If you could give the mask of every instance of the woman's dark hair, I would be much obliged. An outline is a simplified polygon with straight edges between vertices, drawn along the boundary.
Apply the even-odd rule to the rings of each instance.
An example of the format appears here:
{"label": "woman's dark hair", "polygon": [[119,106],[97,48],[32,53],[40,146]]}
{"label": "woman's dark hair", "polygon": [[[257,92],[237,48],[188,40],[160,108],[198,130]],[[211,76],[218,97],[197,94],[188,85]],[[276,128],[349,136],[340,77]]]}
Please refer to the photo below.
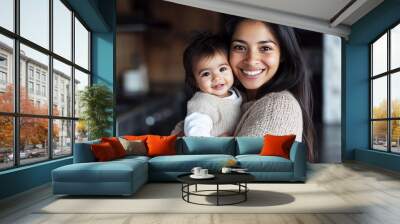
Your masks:
{"label": "woman's dark hair", "polygon": [[228,58],[228,53],[229,47],[226,41],[221,36],[209,33],[210,32],[196,32],[191,41],[184,51],[183,56],[183,62],[185,73],[185,96],[187,101],[193,96],[196,91],[199,91],[196,82],[193,72],[193,66],[195,62],[203,58],[211,57],[218,53],[226,55]]}
{"label": "woman's dark hair", "polygon": [[[298,101],[302,109],[303,121],[303,137],[308,149],[308,157],[310,161],[316,161],[317,157],[316,153],[314,150],[314,136],[315,134],[312,119],[312,96],[309,76],[303,56],[293,29],[284,25],[280,25],[264,22],[267,26],[271,28],[280,45],[281,55],[279,68],[273,78],[259,88],[257,92],[256,99],[263,97],[266,93],[277,92],[287,90],[291,92]],[[238,24],[243,21],[249,19],[238,17],[231,17],[227,22],[225,28],[226,33],[224,35],[227,42],[231,43],[233,35]],[[237,88],[245,91],[245,89],[239,82]]]}

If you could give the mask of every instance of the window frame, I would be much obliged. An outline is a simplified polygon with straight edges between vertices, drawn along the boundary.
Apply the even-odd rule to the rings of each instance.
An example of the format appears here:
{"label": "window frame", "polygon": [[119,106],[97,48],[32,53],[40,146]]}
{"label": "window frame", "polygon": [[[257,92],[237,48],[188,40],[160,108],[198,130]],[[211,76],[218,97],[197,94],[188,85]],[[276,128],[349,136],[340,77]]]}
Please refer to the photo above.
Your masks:
{"label": "window frame", "polygon": [[[400,20],[399,20],[386,29],[368,44],[369,50],[369,113],[369,149],[375,151],[384,152],[394,154],[400,154],[400,152],[393,152],[392,150],[391,121],[400,121],[400,117],[392,117],[391,104],[392,104],[391,93],[392,88],[391,83],[392,75],[394,75],[400,71],[400,67],[391,69],[391,30],[397,26],[400,26]],[[387,95],[387,104],[386,106],[387,114],[386,118],[373,118],[373,82],[374,80],[382,77],[386,77]],[[373,70],[373,44],[385,35],[387,33],[387,60],[386,71],[382,73],[376,74],[374,77]],[[373,123],[375,121],[386,121],[386,136],[387,134],[386,143],[386,151],[381,150],[374,148]]]}
{"label": "window frame", "polygon": [[[13,166],[0,168],[0,172],[25,166],[27,166],[52,160],[73,156],[75,139],[75,130],[76,122],[80,118],[75,116],[75,108],[71,107],[72,112],[69,116],[60,114],[59,116],[53,115],[53,70],[53,58],[71,67],[71,91],[72,95],[71,104],[74,105],[76,96],[74,85],[75,79],[75,68],[89,76],[89,81],[88,86],[92,86],[92,63],[91,58],[92,45],[91,41],[92,35],[92,31],[80,16],[72,8],[65,0],[59,0],[71,13],[70,24],[71,22],[71,59],[68,59],[54,52],[53,45],[53,26],[54,22],[53,13],[53,0],[48,0],[49,6],[49,50],[20,35],[20,0],[13,0],[14,19],[14,32],[0,26],[0,34],[13,40],[13,45],[12,73],[14,80],[14,108],[13,112],[4,112],[0,111],[0,116],[8,117],[9,115],[13,120],[13,153],[14,157]],[[20,108],[20,68],[21,61],[20,52],[20,45],[22,44],[43,54],[47,55],[49,60],[48,65],[47,83],[45,85],[45,93],[48,97],[48,111],[46,115],[21,113]],[[20,118],[46,118],[48,123],[47,149],[48,155],[38,162],[34,162],[21,164],[20,157]],[[54,156],[53,137],[53,123],[57,120],[71,121],[71,154],[60,156]],[[81,23],[88,32],[88,53],[89,61],[88,70],[75,63],[75,18]],[[29,70],[30,66],[27,64],[26,82],[32,81],[34,84],[40,83],[42,87],[41,71],[39,74],[39,80],[36,80],[36,69],[33,67],[33,79],[30,78]],[[41,93],[37,96],[43,97]],[[34,86],[34,92],[36,91]]]}

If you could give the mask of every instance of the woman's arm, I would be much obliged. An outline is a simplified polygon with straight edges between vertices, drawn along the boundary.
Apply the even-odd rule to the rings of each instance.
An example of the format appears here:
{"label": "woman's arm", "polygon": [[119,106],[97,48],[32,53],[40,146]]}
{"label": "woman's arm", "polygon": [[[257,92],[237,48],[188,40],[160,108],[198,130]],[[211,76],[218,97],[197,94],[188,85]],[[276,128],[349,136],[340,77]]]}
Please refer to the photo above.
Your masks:
{"label": "woman's arm", "polygon": [[236,129],[235,134],[237,136],[264,136],[265,134],[280,135],[296,134],[296,141],[302,142],[303,124],[302,111],[298,101],[287,91],[281,91],[283,92],[271,93],[258,100],[244,112]]}

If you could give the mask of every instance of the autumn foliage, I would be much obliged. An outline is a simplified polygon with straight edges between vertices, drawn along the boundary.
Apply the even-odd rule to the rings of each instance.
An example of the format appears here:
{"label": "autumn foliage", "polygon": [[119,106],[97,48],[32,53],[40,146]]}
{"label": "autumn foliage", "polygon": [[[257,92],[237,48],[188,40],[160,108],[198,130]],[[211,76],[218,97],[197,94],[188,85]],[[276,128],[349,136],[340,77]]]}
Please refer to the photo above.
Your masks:
{"label": "autumn foliage", "polygon": [[[373,129],[374,139],[378,138],[381,139],[386,139],[387,135],[387,121],[375,121],[373,125]],[[373,117],[374,119],[379,118],[386,118],[388,117],[387,106],[387,101],[385,100],[386,101],[381,101],[381,103],[377,106],[373,108]],[[399,141],[400,135],[400,122],[399,120],[395,120],[391,122],[392,128],[391,134],[392,142]],[[399,118],[400,116],[400,100],[396,99],[394,99],[393,101],[392,99],[391,110],[391,117],[394,118]]]}
{"label": "autumn foliage", "polygon": [[[21,117],[20,120],[20,148],[24,149],[26,145],[47,144],[48,134],[48,118],[43,118]],[[20,106],[21,114],[33,114],[48,115],[48,107],[42,105],[47,105],[47,103],[38,105],[34,105],[34,103],[30,100],[25,88],[21,87],[20,90]],[[0,147],[5,148],[13,148],[13,116],[0,116]],[[0,93],[0,111],[5,112],[13,112],[14,103],[13,90],[13,85],[8,85],[5,93]],[[57,138],[59,134],[59,128],[56,124],[53,127],[53,138]],[[58,110],[55,112],[58,114]]]}

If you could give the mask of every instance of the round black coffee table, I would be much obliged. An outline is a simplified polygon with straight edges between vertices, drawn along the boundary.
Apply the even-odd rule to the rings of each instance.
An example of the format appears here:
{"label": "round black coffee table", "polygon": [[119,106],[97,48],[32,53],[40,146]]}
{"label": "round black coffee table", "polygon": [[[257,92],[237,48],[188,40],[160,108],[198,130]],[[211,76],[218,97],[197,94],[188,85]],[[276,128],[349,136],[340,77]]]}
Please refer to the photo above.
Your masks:
{"label": "round black coffee table", "polygon": [[[253,175],[246,173],[231,173],[225,174],[219,173],[213,174],[215,177],[211,179],[194,179],[190,177],[191,173],[186,174],[178,175],[177,180],[183,184],[181,189],[182,193],[182,199],[187,202],[190,203],[202,205],[217,205],[217,206],[238,204],[247,200],[247,193],[249,190],[246,184],[255,180],[255,178]],[[197,203],[189,200],[192,195],[197,196],[212,197],[216,197],[216,204],[207,204]],[[229,197],[232,196],[241,196],[239,200],[229,203],[220,203],[221,197]],[[216,190],[198,190],[196,186],[200,184],[201,185],[216,185]],[[220,189],[220,185],[234,185],[238,186],[237,190],[226,190]],[[195,185],[195,191],[190,191],[190,186]],[[215,194],[206,194],[204,193],[215,192]]]}

